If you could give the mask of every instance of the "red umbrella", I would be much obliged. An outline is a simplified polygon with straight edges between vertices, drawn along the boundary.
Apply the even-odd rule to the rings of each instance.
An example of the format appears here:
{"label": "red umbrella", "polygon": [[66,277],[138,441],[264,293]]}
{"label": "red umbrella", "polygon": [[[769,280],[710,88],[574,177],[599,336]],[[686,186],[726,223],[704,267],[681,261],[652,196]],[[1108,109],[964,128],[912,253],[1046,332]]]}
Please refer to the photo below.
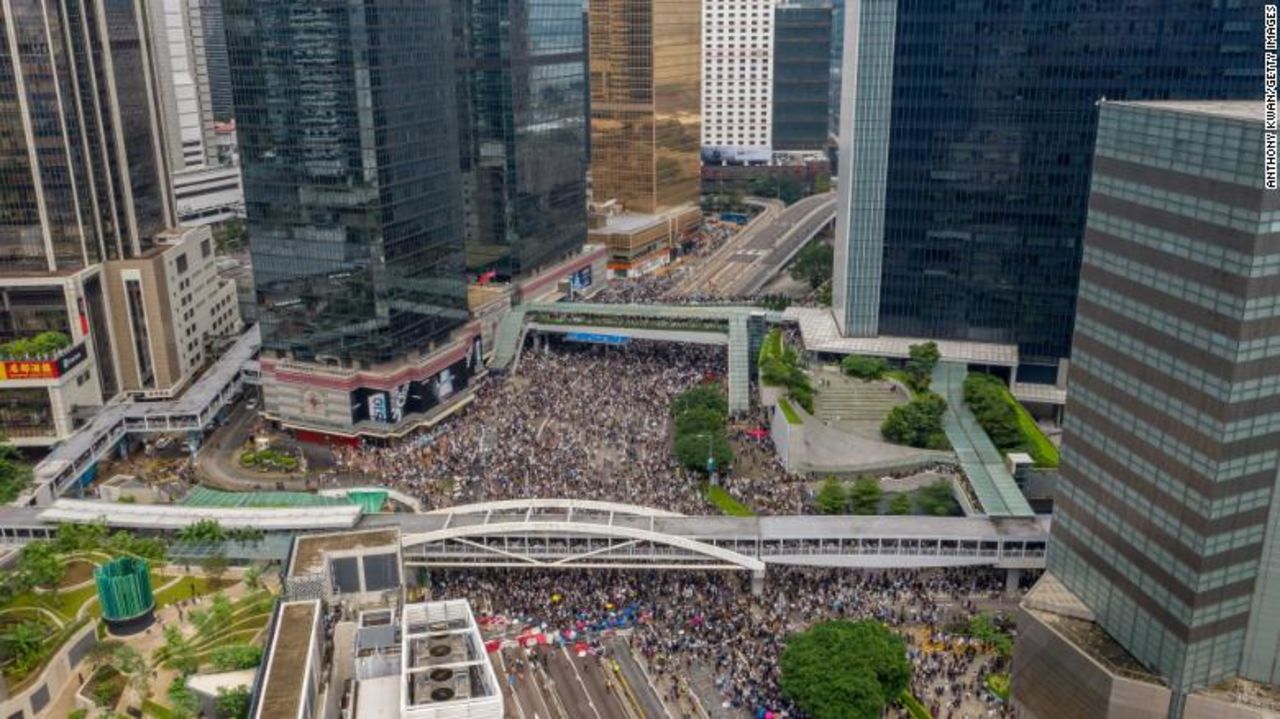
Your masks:
{"label": "red umbrella", "polygon": [[754,439],[762,439],[770,434],[767,430],[760,428],[747,430],[746,434]]}

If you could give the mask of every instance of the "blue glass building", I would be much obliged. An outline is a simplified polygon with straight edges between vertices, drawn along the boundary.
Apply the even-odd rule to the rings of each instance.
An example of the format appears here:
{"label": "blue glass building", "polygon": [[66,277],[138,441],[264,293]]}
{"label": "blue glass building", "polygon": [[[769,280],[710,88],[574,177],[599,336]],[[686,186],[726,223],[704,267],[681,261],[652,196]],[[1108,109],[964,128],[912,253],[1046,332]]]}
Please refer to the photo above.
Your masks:
{"label": "blue glass building", "polygon": [[500,276],[510,277],[554,261],[579,249],[586,238],[587,90],[583,5],[579,0],[526,0],[522,2],[499,2],[495,0],[453,0],[458,74],[458,105],[462,174],[465,190],[467,268],[473,272],[496,270]]}
{"label": "blue glass building", "polygon": [[450,0],[229,0],[224,3],[225,27],[243,173],[247,216],[264,348],[281,357],[357,368],[428,352],[467,319],[452,17]]}
{"label": "blue glass building", "polygon": [[1099,100],[1246,99],[1258,96],[1262,72],[1261,1],[1141,0],[1117,3],[1073,0],[865,0],[845,6],[845,39],[841,111],[840,204],[834,296],[838,324],[846,335],[898,335],[1018,344],[1023,362],[1051,368],[1069,353],[1089,188],[1090,164]]}

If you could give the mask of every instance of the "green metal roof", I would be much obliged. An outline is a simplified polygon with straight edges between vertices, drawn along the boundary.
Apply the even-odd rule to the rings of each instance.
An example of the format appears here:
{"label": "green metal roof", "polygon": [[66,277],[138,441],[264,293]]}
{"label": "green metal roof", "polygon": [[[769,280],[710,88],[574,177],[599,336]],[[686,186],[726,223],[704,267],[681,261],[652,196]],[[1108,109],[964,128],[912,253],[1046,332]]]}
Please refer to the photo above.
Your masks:
{"label": "green metal roof", "polygon": [[200,486],[193,489],[180,503],[185,506],[229,508],[279,508],[346,505],[358,502],[346,497],[333,497],[303,492],[271,491],[230,492]]}

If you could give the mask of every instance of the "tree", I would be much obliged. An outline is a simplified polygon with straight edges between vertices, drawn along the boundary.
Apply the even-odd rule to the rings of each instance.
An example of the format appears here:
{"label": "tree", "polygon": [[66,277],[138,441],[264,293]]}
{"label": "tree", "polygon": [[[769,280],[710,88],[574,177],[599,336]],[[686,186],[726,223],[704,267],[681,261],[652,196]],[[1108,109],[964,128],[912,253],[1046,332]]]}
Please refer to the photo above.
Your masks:
{"label": "tree", "polygon": [[218,719],[248,719],[250,696],[248,688],[243,686],[232,689],[219,688],[215,703],[215,711]]}
{"label": "tree", "polygon": [[[97,550],[109,544],[108,537],[109,531],[104,521],[83,524],[63,523],[59,524],[53,541],[54,545],[59,552],[66,553],[81,552]],[[114,540],[121,535],[128,540],[132,540],[132,535],[122,530],[110,538]]]}
{"label": "tree", "polygon": [[229,671],[253,668],[260,664],[262,656],[262,648],[254,645],[241,643],[228,645],[216,648],[210,653],[209,662],[217,671]]}
{"label": "tree", "polygon": [[832,278],[834,259],[834,249],[823,241],[819,240],[810,243],[800,250],[788,271],[792,279],[801,282],[807,282],[811,289],[816,289],[824,283]]}
{"label": "tree", "polygon": [[848,504],[848,497],[842,485],[838,479],[833,476],[825,480],[815,498],[815,505],[819,513],[829,515],[846,513]]}
{"label": "tree", "polygon": [[707,462],[709,446],[718,472],[723,472],[732,465],[733,453],[731,446],[722,433],[706,433],[683,435],[675,441],[675,453],[679,461],[689,469],[707,473]]}
{"label": "tree", "polygon": [[40,662],[44,642],[48,634],[46,627],[38,621],[25,620],[17,624],[10,626],[7,632],[0,636],[0,645],[4,650],[4,654],[12,663],[13,668],[23,674]]}
{"label": "tree", "polygon": [[672,402],[672,409],[673,415],[679,415],[698,407],[710,409],[724,416],[728,416],[728,407],[727,398],[719,384],[709,382],[697,386],[683,392],[675,397]]}
{"label": "tree", "polygon": [[19,556],[18,569],[25,577],[29,585],[50,588],[56,592],[57,586],[63,575],[63,569],[62,562],[56,549],[51,542],[44,541],[30,542],[22,548]]}
{"label": "tree", "polygon": [[168,664],[184,675],[193,673],[199,668],[199,662],[189,640],[185,637],[177,625],[170,624],[165,626],[163,636],[166,643],[155,653],[164,655]]}
{"label": "tree", "polygon": [[1017,411],[1004,397],[1006,390],[1002,381],[990,375],[975,373],[971,373],[966,376],[964,383],[964,399],[977,420],[996,447],[1002,450],[1007,450],[1021,446],[1023,442],[1023,436],[1018,422]]}
{"label": "tree", "polygon": [[15,500],[22,491],[29,485],[32,473],[31,468],[21,461],[21,456],[16,448],[0,436],[0,503],[7,504]]}
{"label": "tree", "polygon": [[905,493],[891,493],[887,506],[887,510],[890,515],[905,515],[910,513],[912,508],[912,501],[910,496]]}
{"label": "tree", "polygon": [[943,449],[948,446],[942,424],[942,418],[947,406],[946,401],[938,395],[930,392],[925,392],[918,395],[906,404],[894,407],[881,425],[881,433],[888,441],[914,447],[932,449]]}
{"label": "tree", "polygon": [[205,519],[193,523],[182,528],[178,533],[178,539],[185,542],[197,542],[206,543],[221,542],[227,540],[227,533],[217,520]]}
{"label": "tree", "polygon": [[706,407],[695,407],[678,415],[676,419],[676,430],[677,436],[681,436],[705,432],[720,432],[724,430],[726,418],[723,414]]}
{"label": "tree", "polygon": [[200,560],[201,568],[204,574],[216,584],[228,570],[229,563],[226,557],[220,552],[216,552]]}
{"label": "tree", "polygon": [[955,499],[952,485],[946,480],[939,480],[917,490],[917,502],[922,512],[929,515],[938,516],[950,516],[958,513],[959,507]]}
{"label": "tree", "polygon": [[183,716],[195,716],[200,710],[200,700],[186,685],[186,676],[180,675],[173,679],[168,688],[166,694],[173,708],[170,717]]}
{"label": "tree", "polygon": [[262,587],[261,578],[266,566],[260,564],[254,563],[247,568],[244,574],[244,581],[247,587],[251,590],[256,590]]}
{"label": "tree", "polygon": [[993,649],[1003,660],[1012,657],[1013,645],[1010,635],[999,628],[988,614],[980,614],[975,616],[970,620],[968,632],[971,637],[981,642],[987,647]]}
{"label": "tree", "polygon": [[872,515],[878,512],[883,493],[878,481],[869,477],[858,478],[854,484],[849,494],[850,505],[854,514],[859,515]]}
{"label": "tree", "polygon": [[847,375],[866,380],[880,379],[889,368],[888,362],[884,358],[859,355],[848,355],[841,362],[841,369]]}
{"label": "tree", "polygon": [[934,341],[909,346],[909,358],[904,367],[913,390],[917,392],[923,392],[928,389],[931,379],[932,372],[940,358],[940,353]]}
{"label": "tree", "polygon": [[125,677],[127,685],[131,688],[144,700],[150,695],[150,667],[145,659],[138,650],[128,645],[120,645],[114,651],[110,663],[119,673]]}
{"label": "tree", "polygon": [[903,640],[879,622],[867,621],[853,622],[839,620],[818,623],[806,631],[789,638],[781,658],[781,689],[804,712],[815,719],[879,719],[887,702],[897,698],[908,686],[912,671]]}

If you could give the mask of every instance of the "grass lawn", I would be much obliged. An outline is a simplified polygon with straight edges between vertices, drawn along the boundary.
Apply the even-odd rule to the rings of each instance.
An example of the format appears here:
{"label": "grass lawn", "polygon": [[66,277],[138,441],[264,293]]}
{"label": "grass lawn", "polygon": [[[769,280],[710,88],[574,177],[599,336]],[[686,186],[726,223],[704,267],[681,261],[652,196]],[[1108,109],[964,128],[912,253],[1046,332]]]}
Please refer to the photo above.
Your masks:
{"label": "grass lawn", "polygon": [[171,719],[172,715],[172,711],[168,708],[159,704],[152,700],[146,700],[143,704],[143,711],[144,717],[159,719]]}
{"label": "grass lawn", "polygon": [[803,420],[785,397],[778,399],[778,405],[787,421],[790,425],[803,425]]}
{"label": "grass lawn", "polygon": [[63,575],[59,583],[60,588],[71,587],[89,580],[93,578],[93,573],[96,565],[86,560],[78,559],[68,560],[65,566]]}
{"label": "grass lawn", "polygon": [[1025,408],[1010,394],[1006,393],[1007,399],[1012,405],[1016,414],[1018,426],[1023,436],[1027,451],[1031,455],[1037,467],[1057,467],[1060,459],[1058,448],[1051,442]]}
{"label": "grass lawn", "polygon": [[223,579],[215,580],[205,577],[186,576],[172,586],[157,592],[155,596],[157,609],[180,601],[189,599],[193,596],[200,596],[213,593],[221,589],[234,585],[237,580]]}
{"label": "grass lawn", "polygon": [[1010,678],[1008,674],[993,674],[986,677],[983,682],[984,687],[1003,700],[1008,703],[1010,696]]}
{"label": "grass lawn", "polygon": [[734,499],[723,487],[707,485],[704,491],[705,498],[727,515],[740,517],[755,516],[756,512],[749,507]]}
{"label": "grass lawn", "polygon": [[92,584],[72,591],[61,592],[55,597],[51,594],[39,594],[28,592],[16,597],[9,603],[9,607],[28,607],[35,606],[47,608],[60,615],[63,619],[70,621],[74,619],[81,606],[96,595],[96,587]]}

